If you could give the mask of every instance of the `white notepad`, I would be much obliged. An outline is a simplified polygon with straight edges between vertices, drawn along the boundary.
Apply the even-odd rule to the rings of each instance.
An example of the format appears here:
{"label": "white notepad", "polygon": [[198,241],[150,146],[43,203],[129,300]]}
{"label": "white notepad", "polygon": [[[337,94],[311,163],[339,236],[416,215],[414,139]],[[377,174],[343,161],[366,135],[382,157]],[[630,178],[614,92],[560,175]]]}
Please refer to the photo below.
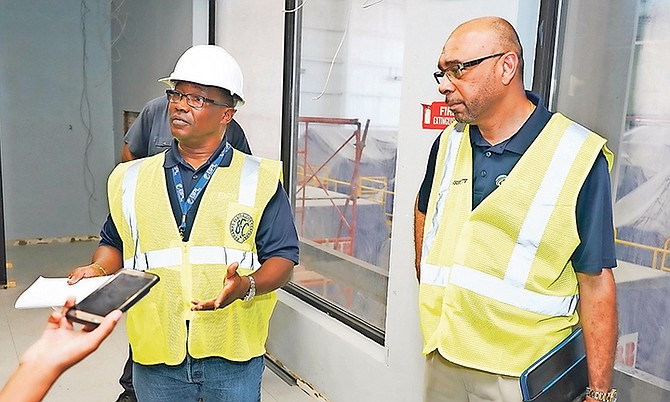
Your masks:
{"label": "white notepad", "polygon": [[40,276],[37,280],[20,295],[16,301],[15,308],[20,309],[55,307],[63,306],[68,296],[75,296],[77,302],[86,297],[113,276],[106,276],[87,278],[82,279],[74,285],[67,285],[67,278],[47,278]]}

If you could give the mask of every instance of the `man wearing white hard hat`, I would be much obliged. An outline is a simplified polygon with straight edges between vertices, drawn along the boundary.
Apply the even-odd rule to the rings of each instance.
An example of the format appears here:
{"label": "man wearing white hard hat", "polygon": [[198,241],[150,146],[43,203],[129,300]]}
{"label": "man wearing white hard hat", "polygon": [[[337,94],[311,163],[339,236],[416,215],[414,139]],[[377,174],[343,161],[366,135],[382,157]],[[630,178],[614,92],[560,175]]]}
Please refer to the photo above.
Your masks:
{"label": "man wearing white hard hat", "polygon": [[[157,154],[170,148],[173,141],[169,120],[169,98],[164,94],[147,102],[124,136],[124,141],[121,153],[121,161],[124,162]],[[233,118],[227,126],[225,133],[225,140],[234,148],[251,156],[252,152],[243,129]],[[129,357],[124,365],[123,370],[118,382],[123,389],[115,402],[137,402],[132,382],[132,354],[130,350]]]}
{"label": "man wearing white hard hat", "polygon": [[244,102],[242,73],[236,61],[221,47],[209,45],[191,47],[179,59],[172,74],[161,81],[168,84],[169,120],[174,140],[169,150],[154,156],[118,165],[110,176],[108,184],[110,214],[101,232],[101,243],[94,254],[91,264],[76,268],[70,275],[72,284],[84,277],[107,275],[122,269],[147,270],[160,276],[160,281],[145,298],[128,311],[127,330],[133,353],[133,382],[139,401],[213,401],[260,402],[260,386],[269,320],[276,302],[275,290],[287,282],[298,259],[298,240],[287,195],[281,185],[281,162],[246,155],[227,144],[224,134],[235,112],[236,105]]}
{"label": "man wearing white hard hat", "polygon": [[[169,101],[164,95],[148,102],[143,109],[138,118],[129,129],[125,137],[122,152],[122,162],[148,156],[161,152],[170,147],[172,140],[168,119],[168,111]],[[217,71],[218,66],[195,66],[190,64],[196,63],[202,54],[213,51],[214,46],[194,46],[179,61],[172,76],[158,80],[174,87],[171,77],[175,76],[185,81],[194,74],[201,74],[200,83],[223,88],[234,94],[238,95],[239,103],[243,103],[242,88],[242,76],[234,60],[220,53],[222,71]],[[233,118],[227,126],[226,138],[232,147],[245,153],[252,154],[243,130]],[[222,78],[221,75],[231,75],[227,78]]]}

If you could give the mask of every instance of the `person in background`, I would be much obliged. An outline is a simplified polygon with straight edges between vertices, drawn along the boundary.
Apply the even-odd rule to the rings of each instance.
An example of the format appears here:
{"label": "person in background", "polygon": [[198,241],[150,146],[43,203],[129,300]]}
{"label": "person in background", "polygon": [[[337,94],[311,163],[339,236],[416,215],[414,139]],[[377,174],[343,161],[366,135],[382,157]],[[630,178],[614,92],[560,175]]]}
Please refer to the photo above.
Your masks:
{"label": "person in background", "polygon": [[85,327],[80,330],[75,330],[72,322],[66,318],[66,311],[76,303],[74,297],[69,297],[60,312],[55,311],[50,314],[47,322],[47,326],[39,340],[32,344],[20,359],[19,365],[7,381],[0,392],[0,402],[33,402],[41,401],[62,373],[82,360],[96,350],[112,331],[123,314],[120,310],[115,310],[108,314],[101,323],[93,330]]}
{"label": "person in background", "polygon": [[236,105],[244,101],[242,90],[243,77],[238,64],[222,47],[201,44],[188,49],[179,59],[172,74],[161,81],[169,85],[169,122],[174,141],[166,152],[118,165],[110,176],[108,186],[110,214],[101,232],[101,243],[94,253],[91,264],[75,268],[70,275],[70,284],[82,278],[114,273],[123,268],[151,271],[162,279],[145,298],[129,310],[126,323],[133,356],[133,383],[139,402],[159,402],[208,400],[246,402],[259,401],[269,320],[276,302],[275,290],[287,283],[298,260],[298,240],[288,197],[281,184],[282,162],[250,156],[233,149],[224,135],[235,113]]}
{"label": "person in background", "polygon": [[[123,162],[154,155],[169,149],[174,139],[170,129],[168,113],[168,96],[164,95],[153,99],[146,103],[144,107],[125,135],[121,156]],[[136,402],[137,400],[132,382],[132,351],[129,347],[129,356],[124,366],[122,374],[118,380],[123,390],[115,402]],[[245,134],[242,128],[233,118],[226,128],[225,138],[233,148],[250,155],[252,153]]]}
{"label": "person in background", "polygon": [[586,401],[615,401],[616,390],[611,385],[617,338],[616,286],[611,268],[616,266],[609,171],[613,158],[604,139],[558,113],[549,112],[536,94],[523,90],[523,50],[516,31],[508,21],[497,17],[483,17],[460,24],[449,36],[438,59],[438,70],[434,75],[456,121],[435,140],[415,208],[416,273],[420,283],[420,315],[426,361],[424,400],[458,402],[481,400],[503,402],[521,402],[519,376],[528,366],[563,340],[579,325],[583,327],[589,378]]}

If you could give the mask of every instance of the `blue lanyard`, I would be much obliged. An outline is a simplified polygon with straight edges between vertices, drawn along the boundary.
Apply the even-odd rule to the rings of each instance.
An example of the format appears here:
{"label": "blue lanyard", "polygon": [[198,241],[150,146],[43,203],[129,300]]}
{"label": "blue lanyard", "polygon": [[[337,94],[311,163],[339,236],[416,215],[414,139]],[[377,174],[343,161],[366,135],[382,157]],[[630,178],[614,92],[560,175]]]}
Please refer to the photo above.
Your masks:
{"label": "blue lanyard", "polygon": [[185,196],[183,183],[178,165],[173,166],[172,171],[172,177],[180,207],[182,214],[179,230],[181,237],[183,238],[186,227],[186,218],[187,214],[192,207],[199,195],[206,186],[208,182],[221,162],[225,154],[229,152],[231,148],[230,144],[227,142],[224,148],[219,155],[210,165],[198,181],[187,198],[185,200]]}

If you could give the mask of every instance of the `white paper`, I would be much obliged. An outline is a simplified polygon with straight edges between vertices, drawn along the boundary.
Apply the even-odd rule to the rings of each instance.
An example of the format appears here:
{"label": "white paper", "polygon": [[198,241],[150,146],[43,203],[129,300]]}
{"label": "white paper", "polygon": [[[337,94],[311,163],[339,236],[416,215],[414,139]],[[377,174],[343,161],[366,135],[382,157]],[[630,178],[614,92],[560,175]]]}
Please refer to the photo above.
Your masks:
{"label": "white paper", "polygon": [[67,278],[46,278],[41,276],[16,299],[15,308],[19,309],[57,307],[63,306],[68,296],[75,296],[77,302],[79,302],[111,278],[113,276],[105,276],[88,278],[84,278],[72,285],[67,285]]}

